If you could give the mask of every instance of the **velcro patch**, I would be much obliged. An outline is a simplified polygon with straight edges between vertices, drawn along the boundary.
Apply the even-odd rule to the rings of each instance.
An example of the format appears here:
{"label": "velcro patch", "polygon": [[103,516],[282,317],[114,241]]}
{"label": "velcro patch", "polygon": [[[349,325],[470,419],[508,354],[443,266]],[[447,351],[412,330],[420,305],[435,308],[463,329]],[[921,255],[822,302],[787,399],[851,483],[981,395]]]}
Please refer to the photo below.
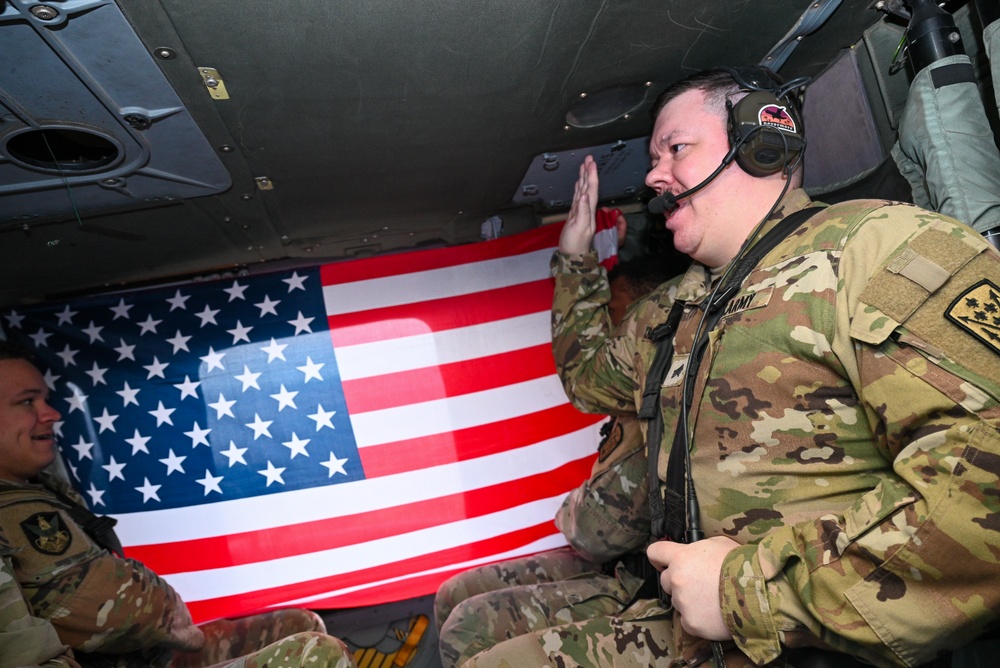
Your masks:
{"label": "velcro patch", "polygon": [[613,419],[601,428],[601,432],[602,438],[599,445],[598,452],[598,461],[603,462],[612,454],[623,441],[623,428],[617,419]]}
{"label": "velcro patch", "polygon": [[71,533],[63,528],[62,519],[57,511],[36,513],[20,523],[20,525],[32,547],[38,552],[49,555],[61,555],[66,552],[72,541]]}
{"label": "velcro patch", "polygon": [[966,290],[952,301],[945,313],[947,318],[982,342],[995,353],[1000,354],[1000,288],[989,280],[984,279]]}

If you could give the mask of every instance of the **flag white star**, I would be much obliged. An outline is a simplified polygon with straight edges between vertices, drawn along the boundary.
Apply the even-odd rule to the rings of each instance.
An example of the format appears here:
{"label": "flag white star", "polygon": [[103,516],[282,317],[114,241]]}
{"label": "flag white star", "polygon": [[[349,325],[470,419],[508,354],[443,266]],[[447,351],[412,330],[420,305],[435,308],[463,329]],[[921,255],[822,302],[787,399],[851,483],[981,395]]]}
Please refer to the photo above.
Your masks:
{"label": "flag white star", "polygon": [[232,406],[236,403],[236,400],[226,400],[223,394],[220,392],[218,401],[213,403],[207,403],[208,406],[215,409],[217,413],[217,420],[225,416],[236,418],[232,410]]}
{"label": "flag white star", "polygon": [[91,340],[88,342],[93,343],[96,341],[103,341],[103,338],[99,335],[103,328],[102,326],[96,326],[92,320],[88,327],[80,330],[89,336],[87,337]]}
{"label": "flag white star", "polygon": [[116,432],[114,425],[115,420],[117,420],[119,415],[109,415],[107,408],[104,408],[102,415],[98,417],[93,418],[95,422],[101,425],[98,433],[102,433],[107,430],[114,432]]}
{"label": "flag white star", "polygon": [[124,339],[121,339],[121,345],[113,349],[120,354],[117,361],[121,361],[125,359],[129,359],[135,362],[134,351],[136,347],[135,345],[129,345],[125,343]]}
{"label": "flag white star", "polygon": [[113,455],[109,458],[109,464],[100,466],[109,472],[109,481],[119,478],[124,481],[125,477],[122,472],[127,463],[117,463]]}
{"label": "flag white star", "polygon": [[173,345],[173,354],[176,355],[180,349],[187,352],[191,352],[187,346],[187,343],[193,336],[183,336],[178,329],[174,337],[165,340]]}
{"label": "flag white star", "polygon": [[294,337],[303,332],[313,333],[309,324],[316,318],[310,317],[308,318],[304,317],[300,310],[298,311],[297,318],[287,322],[295,327]]}
{"label": "flag white star", "polygon": [[140,335],[144,335],[147,333],[157,334],[157,327],[163,320],[153,320],[151,313],[143,323],[139,323],[140,329]]}
{"label": "flag white star", "polygon": [[275,359],[281,359],[282,361],[286,361],[282,351],[287,347],[288,344],[278,344],[273,337],[272,337],[269,345],[259,349],[269,354],[267,362],[270,363]]}
{"label": "flag white star", "polygon": [[278,401],[278,410],[279,412],[286,407],[297,409],[294,400],[299,392],[286,390],[284,384],[281,384],[279,393],[269,395],[274,399]]}
{"label": "flag white star", "polygon": [[5,316],[8,322],[8,325],[12,328],[20,329],[22,325],[23,320],[25,316],[18,314],[16,309],[9,314]]}
{"label": "flag white star", "polygon": [[346,475],[348,475],[343,465],[349,460],[345,458],[343,459],[336,458],[332,451],[329,456],[329,460],[325,462],[320,462],[321,465],[328,468],[328,478],[332,477],[336,472]]}
{"label": "flag white star", "polygon": [[240,380],[243,384],[242,391],[245,392],[248,388],[252,387],[259,390],[261,389],[256,380],[263,374],[260,372],[251,372],[245,364],[243,374],[234,376],[235,379]]}
{"label": "flag white star", "polygon": [[116,306],[110,308],[114,314],[113,320],[117,320],[119,318],[125,318],[127,321],[129,316],[129,310],[133,307],[124,303],[124,298],[121,298],[119,304]]}
{"label": "flag white star", "polygon": [[54,435],[58,438],[63,438],[62,428],[65,422],[65,421],[61,420],[53,422],[53,431]]}
{"label": "flag white star", "polygon": [[75,356],[80,350],[71,349],[67,343],[62,352],[56,353],[56,355],[62,359],[65,367],[75,366]]}
{"label": "flag white star", "polygon": [[247,463],[243,456],[243,455],[249,448],[238,448],[232,440],[229,442],[229,449],[224,451],[219,451],[219,453],[228,457],[229,459],[229,467],[231,467],[238,462],[246,465]]}
{"label": "flag white star", "polygon": [[164,371],[170,363],[160,363],[157,356],[154,356],[153,363],[149,365],[142,366],[148,371],[147,380],[148,380],[154,377],[159,377],[165,379]]}
{"label": "flag white star", "polygon": [[74,385],[70,385],[72,390],[72,394],[66,398],[68,406],[67,414],[71,413],[76,410],[86,413],[86,407],[85,405],[88,398],[88,395],[83,394],[81,390]]}
{"label": "flag white star", "polygon": [[278,482],[282,484],[285,484],[282,477],[282,473],[286,470],[285,467],[274,467],[271,461],[267,461],[267,470],[259,470],[258,473],[265,476],[267,478],[266,487],[269,487],[272,482]]}
{"label": "flag white star", "polygon": [[318,404],[316,413],[308,416],[308,417],[316,422],[316,432],[320,431],[324,427],[335,428],[331,421],[332,416],[336,414],[336,411],[324,411],[321,404]]}
{"label": "flag white star", "polygon": [[86,442],[81,434],[77,443],[70,446],[78,452],[78,460],[82,461],[84,459],[92,459],[91,450],[94,444],[91,442]]}
{"label": "flag white star", "polygon": [[251,423],[246,423],[246,426],[254,430],[254,438],[255,442],[262,434],[270,438],[273,436],[269,433],[269,428],[273,421],[265,421],[260,418],[259,414],[255,413],[255,420]]}
{"label": "flag white star", "polygon": [[291,441],[283,442],[284,446],[289,448],[291,452],[291,459],[294,459],[298,453],[307,457],[310,456],[306,450],[306,447],[310,441],[310,439],[299,439],[294,431],[293,433]]}
{"label": "flag white star", "polygon": [[214,317],[221,311],[217,309],[210,309],[208,305],[206,304],[203,310],[199,313],[195,314],[201,321],[200,327],[204,327],[209,323],[217,325],[218,324]]}
{"label": "flag white star", "polygon": [[267,312],[277,316],[276,306],[280,304],[280,300],[272,301],[268,295],[265,295],[264,300],[254,305],[260,309],[260,317],[263,317]]}
{"label": "flag white star", "polygon": [[230,295],[228,302],[231,302],[235,299],[245,300],[244,292],[245,292],[248,286],[243,286],[239,285],[238,281],[234,281],[233,285],[229,288],[222,290]]}
{"label": "flag white star", "polygon": [[205,487],[204,495],[206,496],[213,491],[222,494],[222,490],[219,486],[219,482],[223,481],[223,476],[212,476],[209,470],[206,469],[205,476],[204,478],[194,480]]}
{"label": "flag white star", "polygon": [[174,297],[166,300],[171,305],[170,312],[176,309],[186,310],[186,301],[190,298],[189,296],[181,295],[179,288],[176,292]]}
{"label": "flag white star", "polygon": [[132,455],[134,455],[141,451],[149,454],[149,451],[146,445],[151,438],[146,436],[141,435],[138,429],[135,429],[133,437],[125,439],[124,440],[132,446]]}
{"label": "flag white star", "polygon": [[197,421],[195,421],[191,431],[184,432],[186,436],[190,437],[192,441],[192,449],[196,448],[199,445],[203,444],[210,447],[207,437],[212,430],[209,428],[201,429]]}
{"label": "flag white star", "polygon": [[225,371],[225,368],[221,362],[222,358],[227,354],[223,352],[215,352],[213,347],[210,347],[208,355],[199,358],[208,366],[206,373],[217,367],[221,370]]}
{"label": "flag white star", "polygon": [[291,293],[295,289],[305,290],[303,283],[307,277],[305,276],[299,276],[296,272],[289,278],[281,280],[289,285],[288,292]]}
{"label": "flag white star", "polygon": [[243,340],[250,344],[249,332],[254,328],[251,326],[243,326],[240,320],[238,320],[234,329],[225,330],[234,337],[232,343],[235,345],[238,341]]}
{"label": "flag white star", "polygon": [[44,331],[44,329],[40,328],[37,332],[29,336],[33,341],[36,348],[47,348],[47,339],[52,336],[52,334]]}
{"label": "flag white star", "polygon": [[159,401],[157,410],[148,411],[150,414],[157,418],[157,422],[156,426],[158,427],[165,423],[168,424],[173,425],[171,414],[177,409],[171,408],[165,408],[162,401]]}
{"label": "flag white star", "polygon": [[182,465],[183,461],[188,457],[184,456],[177,456],[172,449],[169,449],[167,458],[159,459],[159,461],[167,466],[167,473],[168,477],[172,472],[177,471],[183,474],[185,471]]}
{"label": "flag white star", "polygon": [[90,376],[95,387],[100,384],[106,385],[107,384],[104,377],[108,370],[107,368],[100,368],[95,361],[91,370],[84,372]]}
{"label": "flag white star", "polygon": [[137,400],[137,395],[141,390],[141,388],[136,388],[134,389],[130,387],[128,382],[126,380],[123,385],[123,389],[115,392],[123,398],[123,407],[133,403],[137,406],[139,406],[139,402]]}
{"label": "flag white star", "polygon": [[201,383],[200,381],[192,381],[186,374],[183,383],[173,385],[182,392],[180,398],[182,401],[184,398],[189,396],[194,398],[198,398],[197,390]]}
{"label": "flag white star", "polygon": [[322,381],[323,379],[319,372],[325,364],[323,363],[314,363],[308,355],[306,365],[297,367],[299,371],[303,372],[305,376],[304,383],[306,383],[313,378]]}
{"label": "flag white star", "polygon": [[157,492],[160,489],[161,485],[153,485],[149,482],[148,478],[144,477],[144,485],[139,487],[135,487],[135,490],[141,492],[143,495],[143,503],[146,503],[148,500],[153,499],[160,502]]}
{"label": "flag white star", "polygon": [[53,373],[52,369],[47,369],[43,377],[46,384],[51,391],[55,391],[55,384],[62,376]]}
{"label": "flag white star", "polygon": [[63,311],[57,314],[58,318],[58,324],[72,324],[71,319],[79,312],[71,311],[68,304],[64,307]]}
{"label": "flag white star", "polygon": [[97,490],[93,482],[90,482],[90,489],[85,492],[91,497],[91,506],[101,505],[105,505],[102,498],[106,490]]}

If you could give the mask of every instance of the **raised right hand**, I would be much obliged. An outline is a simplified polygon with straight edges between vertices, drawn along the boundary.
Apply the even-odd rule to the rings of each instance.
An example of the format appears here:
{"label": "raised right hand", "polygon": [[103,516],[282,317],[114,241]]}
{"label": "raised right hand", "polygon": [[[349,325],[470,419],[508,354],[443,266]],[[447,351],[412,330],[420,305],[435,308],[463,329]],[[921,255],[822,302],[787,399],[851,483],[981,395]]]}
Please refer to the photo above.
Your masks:
{"label": "raised right hand", "polygon": [[580,167],[580,174],[575,186],[573,202],[560,236],[559,249],[562,253],[569,255],[585,255],[590,249],[596,229],[595,214],[598,197],[598,181],[597,166],[592,157],[587,155]]}

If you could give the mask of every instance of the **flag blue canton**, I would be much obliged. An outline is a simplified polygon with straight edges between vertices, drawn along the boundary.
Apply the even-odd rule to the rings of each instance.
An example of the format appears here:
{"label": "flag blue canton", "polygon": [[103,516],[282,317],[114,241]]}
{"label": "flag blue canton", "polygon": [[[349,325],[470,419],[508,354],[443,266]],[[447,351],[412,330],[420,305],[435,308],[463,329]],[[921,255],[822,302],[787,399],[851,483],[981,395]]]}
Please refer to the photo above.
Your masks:
{"label": "flag blue canton", "polygon": [[34,349],[52,395],[49,403],[63,415],[56,432],[64,460],[77,487],[96,511],[113,514],[188,506],[364,479],[329,333],[318,268],[102,296],[9,311],[5,314],[7,337]]}

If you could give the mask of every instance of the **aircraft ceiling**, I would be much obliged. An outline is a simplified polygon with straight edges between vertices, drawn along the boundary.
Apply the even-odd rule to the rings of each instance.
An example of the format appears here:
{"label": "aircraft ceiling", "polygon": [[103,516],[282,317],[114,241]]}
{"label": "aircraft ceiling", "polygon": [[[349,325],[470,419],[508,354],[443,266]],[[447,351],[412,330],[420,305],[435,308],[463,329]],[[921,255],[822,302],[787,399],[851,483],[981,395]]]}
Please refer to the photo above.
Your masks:
{"label": "aircraft ceiling", "polygon": [[[605,196],[633,202],[641,199],[649,105],[659,90],[683,74],[709,65],[759,63],[796,25],[823,24],[797,44],[779,71],[786,77],[815,74],[883,17],[864,0],[718,0],[698,2],[667,0],[416,0],[302,0],[293,3],[202,0],[0,0],[0,261],[4,270],[0,304],[294,262],[317,261],[476,241],[486,218],[500,214],[507,232],[534,226],[541,215],[558,214],[571,193],[575,162],[590,147],[601,147],[618,171]],[[530,183],[549,174],[556,186]],[[825,22],[818,10],[835,10]],[[614,119],[598,125],[604,112]]]}

